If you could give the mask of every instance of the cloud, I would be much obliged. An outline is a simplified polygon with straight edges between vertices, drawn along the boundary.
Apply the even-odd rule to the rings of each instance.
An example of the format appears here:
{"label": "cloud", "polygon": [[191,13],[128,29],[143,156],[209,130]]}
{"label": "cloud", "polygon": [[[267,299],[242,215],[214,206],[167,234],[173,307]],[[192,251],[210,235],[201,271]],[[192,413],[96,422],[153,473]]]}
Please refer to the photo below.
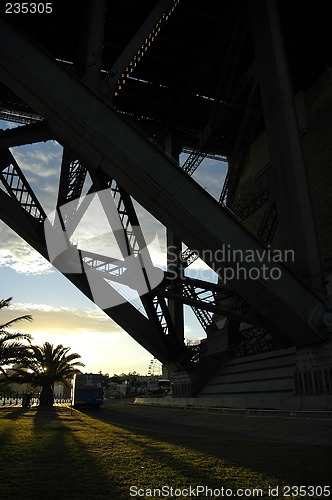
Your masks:
{"label": "cloud", "polygon": [[4,130],[8,128],[11,129],[18,127],[18,126],[23,126],[23,124],[21,125],[19,123],[11,122],[4,120],[0,120],[0,128]]}
{"label": "cloud", "polygon": [[47,338],[47,334],[56,334],[71,335],[75,333],[86,332],[123,334],[123,330],[117,325],[104,313],[98,309],[90,309],[82,310],[63,307],[55,307],[44,304],[13,303],[10,307],[1,311],[1,323],[16,317],[29,314],[33,317],[33,322],[22,322],[17,324],[17,329],[13,325],[13,329],[23,331],[30,334],[39,333],[43,333]]}
{"label": "cloud", "polygon": [[[51,141],[42,145],[43,149],[40,149],[40,145],[36,146],[31,145],[18,147],[11,150],[13,155],[20,166],[26,172],[30,172],[33,176],[38,177],[48,178],[58,174],[59,168],[55,168],[58,166],[59,158],[61,161],[61,155],[62,147],[55,142]],[[49,168],[45,168],[46,165]]]}
{"label": "cloud", "polygon": [[35,194],[45,211],[47,213],[55,208],[57,197],[59,181],[62,152],[62,147],[54,141],[50,141],[40,144],[26,145],[10,149],[20,168],[24,174]]}
{"label": "cloud", "polygon": [[[46,213],[54,209],[56,203],[59,179],[62,151],[62,147],[54,141],[50,141],[46,143],[29,145],[19,147],[11,148],[11,151],[14,157]],[[53,266],[8,227],[1,222],[0,251],[0,267],[8,267],[20,273],[31,274],[40,274],[52,272]],[[2,121],[3,126],[14,128],[11,124]]]}
{"label": "cloud", "polygon": [[[49,141],[45,143],[22,146],[12,149],[13,154],[29,182],[46,213],[50,213],[55,209],[59,180],[62,151],[62,147],[54,141]],[[7,266],[21,273],[38,274],[52,272],[52,267],[48,262],[17,236],[5,229],[1,235],[0,266]],[[117,258],[114,245],[109,232],[102,224],[102,217],[93,217],[93,224],[89,219],[85,225],[83,220],[80,226],[80,232],[76,231],[72,238],[80,243],[80,248],[84,248],[98,253],[98,248],[103,248],[107,255]],[[150,246],[151,257],[155,266],[166,269],[166,248],[165,227],[135,202],[136,209],[142,227],[147,228],[159,236]],[[205,159],[195,173],[194,178],[216,197],[219,197],[226,170],[225,163],[209,159]],[[202,261],[198,260],[190,266],[189,274],[202,272],[202,279],[205,279],[207,268]],[[147,234],[147,242],[152,241]],[[94,215],[95,210],[90,211]]]}
{"label": "cloud", "polygon": [[21,321],[12,327],[11,331],[19,331],[31,334],[33,344],[42,345],[45,341],[55,345],[62,344],[66,347],[70,347],[70,352],[75,352],[82,356],[81,361],[86,365],[83,371],[96,373],[101,370],[105,373],[120,373],[134,370],[145,373],[151,355],[116,324],[104,313],[98,309],[71,309],[63,307],[53,307],[45,304],[13,303],[10,307],[1,310],[1,323],[22,315],[31,314],[33,318],[32,322]]}
{"label": "cloud", "polygon": [[13,231],[7,226],[4,223],[0,222],[1,231],[0,236],[0,267],[7,267],[12,269],[19,273],[35,275],[53,272],[53,266]]}

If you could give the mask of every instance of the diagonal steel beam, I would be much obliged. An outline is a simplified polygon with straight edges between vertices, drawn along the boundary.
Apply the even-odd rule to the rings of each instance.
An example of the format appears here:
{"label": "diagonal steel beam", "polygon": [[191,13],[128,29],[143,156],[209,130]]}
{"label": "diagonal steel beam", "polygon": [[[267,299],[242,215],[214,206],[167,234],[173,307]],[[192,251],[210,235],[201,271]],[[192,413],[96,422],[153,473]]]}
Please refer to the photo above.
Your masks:
{"label": "diagonal steel beam", "polygon": [[0,41],[2,81],[41,114],[48,122],[51,131],[61,144],[71,147],[81,161],[96,169],[100,168],[109,174],[146,209],[184,241],[187,246],[196,249],[206,263],[215,268],[219,267],[218,253],[225,245],[232,249],[249,250],[260,256],[259,264],[265,266],[270,276],[272,268],[278,270],[278,279],[247,279],[236,274],[239,263],[248,273],[253,264],[235,259],[227,259],[227,266],[235,272],[228,284],[262,315],[262,324],[287,345],[300,345],[320,341],[331,326],[331,317],[320,298],[296,276],[280,263],[270,261],[262,244],[247,231],[231,212],[223,207],[190,178],[169,158],[158,148],[147,140],[140,131],[109,107],[107,103],[63,68],[59,66],[33,44],[1,20],[0,28],[4,37]]}
{"label": "diagonal steel beam", "polygon": [[42,117],[37,114],[30,112],[27,110],[14,110],[0,105],[0,119],[6,121],[17,123],[27,124],[31,124],[36,123],[42,121]]}
{"label": "diagonal steel beam", "polygon": [[[141,313],[130,302],[123,302],[118,305],[104,309],[104,312],[133,338],[162,362],[166,364],[172,364],[175,366],[181,366],[179,361],[187,355],[184,349],[183,352],[175,351],[172,355],[159,340],[155,326]],[[18,202],[0,189],[0,217],[4,222],[47,260],[49,260],[42,223],[34,224],[33,217],[21,207]],[[79,274],[67,273],[61,273],[70,281],[87,297],[92,301],[94,301],[86,275],[83,273]],[[100,293],[108,294],[112,292],[116,301],[121,301],[122,297],[118,292],[110,287],[105,280],[101,278],[98,284]]]}
{"label": "diagonal steel beam", "polygon": [[9,150],[0,150],[0,179],[11,197],[31,216],[35,224],[44,221],[46,217],[46,215],[40,203],[12,154]]}
{"label": "diagonal steel beam", "polygon": [[[208,311],[212,313],[239,320],[251,324],[259,324],[260,319],[259,316],[252,313],[243,313],[241,310],[233,308],[231,303],[226,304],[227,298],[233,298],[232,303],[234,300],[234,294],[229,288],[227,294],[221,290],[218,286],[204,281],[192,279],[186,278],[177,280],[173,287],[171,282],[166,279],[164,283],[156,288],[155,293],[159,296],[175,300],[180,303],[190,305],[194,309]],[[209,323],[204,324],[205,329],[212,325],[212,314]]]}
{"label": "diagonal steel beam", "polygon": [[[146,285],[150,290],[149,277],[149,271],[153,266],[139,222],[130,196],[112,179],[106,175],[103,171],[97,172],[92,171],[93,184],[89,191],[93,193],[101,189],[108,189],[112,196],[119,217],[118,221],[122,224],[123,231],[113,231],[123,257],[132,255],[140,261],[140,266],[144,275]],[[84,180],[87,169],[78,161],[69,161],[68,153],[64,149],[61,170],[58,204],[61,199],[64,203],[75,199],[76,203],[71,202],[72,208],[68,214],[66,208],[62,214],[63,226],[68,240],[81,220],[92,200],[91,196],[84,197],[79,206],[77,197],[81,194],[82,181],[82,170]],[[160,338],[165,345],[166,350],[180,350],[184,345],[183,337],[177,340],[174,326],[164,299],[148,293],[140,297],[147,315],[160,334]],[[114,283],[126,284],[126,275],[132,276],[130,271],[128,272],[125,262],[81,250],[80,254],[83,267],[89,272],[92,268],[102,274],[112,287]],[[101,200],[106,217],[108,217],[110,199],[106,201],[103,196]],[[74,187],[80,186],[79,192],[73,193],[74,189],[68,189],[72,186]],[[62,192],[66,197],[60,197]],[[144,252],[144,262],[141,260]]]}
{"label": "diagonal steel beam", "polygon": [[127,80],[132,75],[147,51],[158,35],[162,26],[169,18],[180,0],[159,0],[159,1],[131,40],[127,47],[123,51],[106,76],[104,80],[105,84],[105,91],[110,92],[112,97],[120,92]]}
{"label": "diagonal steel beam", "polygon": [[86,167],[77,159],[72,157],[68,151],[64,149],[62,158],[60,178],[58,197],[57,206],[60,206],[79,198],[81,195],[87,172]]}
{"label": "diagonal steel beam", "polygon": [[[36,196],[12,154],[9,150],[2,150],[0,154],[0,179],[9,194],[0,189],[0,218],[19,235],[45,258],[49,259],[44,233],[44,223],[46,215]],[[180,345],[174,346],[174,343],[166,342],[157,334],[159,325],[148,320],[146,316],[139,311],[127,301],[123,306],[123,297],[110,285],[105,277],[94,273],[93,280],[94,287],[98,287],[98,296],[108,297],[108,301],[119,305],[108,308],[103,308],[106,313],[110,317],[145,348],[165,363],[172,363],[176,366],[180,359],[186,358],[186,351]],[[84,266],[81,267],[81,274],[65,273],[60,266],[59,270],[89,298],[98,305],[91,290],[91,282],[86,275]],[[68,252],[78,253],[69,242],[67,237]],[[91,269],[95,269],[94,265],[87,266]],[[56,267],[56,261],[51,263]],[[87,252],[85,257],[89,258]]]}
{"label": "diagonal steel beam", "polygon": [[40,142],[44,142],[53,139],[52,135],[47,129],[45,122],[39,122],[17,127],[12,129],[2,130],[0,128],[0,149],[7,149],[13,147],[29,144]]}

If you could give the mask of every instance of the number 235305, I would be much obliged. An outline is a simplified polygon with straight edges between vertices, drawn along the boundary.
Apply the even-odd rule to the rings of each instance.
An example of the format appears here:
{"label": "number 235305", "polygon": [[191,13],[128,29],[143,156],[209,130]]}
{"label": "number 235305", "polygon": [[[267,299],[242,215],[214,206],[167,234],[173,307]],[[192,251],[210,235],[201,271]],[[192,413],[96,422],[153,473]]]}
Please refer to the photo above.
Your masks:
{"label": "number 235305", "polygon": [[13,3],[8,1],[5,5],[5,13],[8,14],[48,14],[52,13],[53,9],[52,2],[47,2],[45,3],[41,2],[37,3],[23,2],[22,3],[16,2]]}

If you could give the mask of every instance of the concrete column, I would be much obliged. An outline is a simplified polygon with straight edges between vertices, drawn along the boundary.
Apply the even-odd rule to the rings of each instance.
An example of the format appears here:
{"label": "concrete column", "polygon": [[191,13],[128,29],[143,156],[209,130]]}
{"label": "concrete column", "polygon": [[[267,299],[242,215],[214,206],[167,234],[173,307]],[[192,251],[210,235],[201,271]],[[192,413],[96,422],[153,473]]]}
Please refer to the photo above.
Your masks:
{"label": "concrete column", "polygon": [[287,63],[277,5],[275,0],[257,0],[250,2],[252,31],[255,50],[255,73],[259,83],[270,152],[272,175],[271,191],[277,202],[278,215],[284,249],[294,250],[295,256],[294,263],[290,267],[314,289],[320,296],[324,295],[324,285],[320,253],[309,186],[294,102],[294,98]]}

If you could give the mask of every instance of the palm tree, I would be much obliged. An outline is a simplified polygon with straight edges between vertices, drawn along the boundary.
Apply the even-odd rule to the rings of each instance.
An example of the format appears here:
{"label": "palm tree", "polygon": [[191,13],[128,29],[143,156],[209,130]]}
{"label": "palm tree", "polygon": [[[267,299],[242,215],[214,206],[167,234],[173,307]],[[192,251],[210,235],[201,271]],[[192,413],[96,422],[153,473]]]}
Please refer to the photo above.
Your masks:
{"label": "palm tree", "polygon": [[[24,355],[24,351],[26,347],[22,341],[31,339],[31,335],[18,332],[13,332],[11,333],[5,330],[15,323],[24,320],[31,321],[32,317],[29,315],[22,315],[7,322],[1,325],[0,326],[0,370],[4,376],[7,376],[3,367],[10,364],[15,363],[21,359]],[[6,307],[9,307],[12,299],[11,297],[7,299],[0,299],[0,310]]]}
{"label": "palm tree", "polygon": [[68,381],[72,378],[75,373],[80,373],[79,367],[86,366],[78,360],[82,357],[76,353],[69,354],[70,347],[64,347],[61,343],[55,347],[47,341],[41,346],[30,345],[26,352],[25,358],[22,361],[20,366],[14,368],[16,374],[11,378],[20,383],[28,383],[35,387],[41,387],[40,400],[40,406],[53,406],[54,402],[54,395],[53,391],[55,382],[62,382],[68,388]]}

